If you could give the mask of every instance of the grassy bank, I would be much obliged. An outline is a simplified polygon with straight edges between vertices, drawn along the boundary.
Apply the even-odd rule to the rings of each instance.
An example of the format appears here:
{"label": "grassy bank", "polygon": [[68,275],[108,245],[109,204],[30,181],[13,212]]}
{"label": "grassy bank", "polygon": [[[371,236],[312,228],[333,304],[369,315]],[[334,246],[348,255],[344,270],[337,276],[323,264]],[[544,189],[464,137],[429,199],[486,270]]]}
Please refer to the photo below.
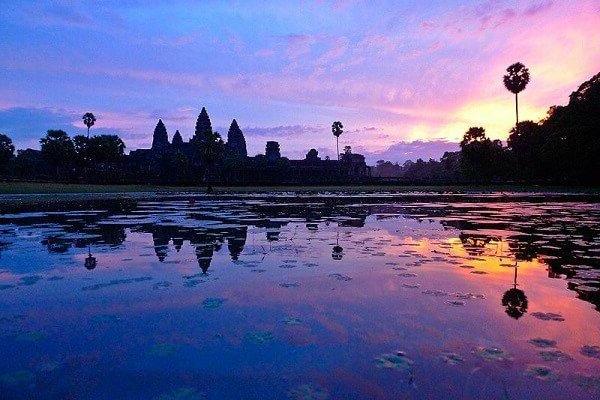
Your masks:
{"label": "grassy bank", "polygon": [[[216,194],[256,192],[260,193],[275,192],[322,192],[326,191],[361,192],[394,192],[398,193],[419,192],[462,193],[520,192],[529,193],[549,192],[562,193],[589,193],[593,194],[600,193],[600,188],[578,187],[529,186],[521,185],[493,185],[483,186],[473,185],[469,186],[463,185],[406,185],[402,186],[386,185],[342,185],[338,186],[270,186],[218,187],[213,188]],[[38,195],[61,194],[107,194],[130,193],[174,194],[179,193],[194,193],[203,194],[207,191],[205,187],[188,187],[145,185],[102,185],[26,182],[0,182],[0,195]]]}

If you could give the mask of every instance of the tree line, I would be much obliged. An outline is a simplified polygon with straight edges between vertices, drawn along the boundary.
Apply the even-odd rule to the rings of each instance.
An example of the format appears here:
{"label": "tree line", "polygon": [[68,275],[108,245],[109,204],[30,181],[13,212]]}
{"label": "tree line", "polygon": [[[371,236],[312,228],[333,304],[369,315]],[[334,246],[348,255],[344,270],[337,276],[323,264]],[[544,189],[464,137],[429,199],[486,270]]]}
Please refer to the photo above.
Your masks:
{"label": "tree line", "polygon": [[[152,157],[134,161],[135,157],[125,155],[125,143],[116,135],[89,135],[96,119],[92,113],[85,113],[82,118],[88,135],[77,135],[72,138],[63,130],[49,130],[40,141],[40,150],[27,149],[16,151],[11,139],[6,135],[0,133],[0,176],[6,179],[106,183],[126,183],[201,184],[224,183],[241,185],[255,183],[258,177],[269,178],[264,182],[273,183],[290,179],[291,174],[295,183],[319,182],[313,179],[320,176],[328,183],[348,176],[352,156],[350,148],[345,148],[343,156],[335,165],[328,160],[320,161],[315,150],[310,150],[300,169],[291,170],[290,161],[280,155],[278,142],[268,142],[265,155],[250,157],[232,152],[217,132],[213,131],[204,108],[196,125],[195,133],[186,150],[178,132],[169,146],[166,129],[160,120],[154,134],[157,143],[166,142],[164,151],[157,145]],[[372,170],[372,180],[362,173],[359,180],[347,181],[372,183],[386,177],[401,183],[495,183],[510,182],[552,184],[600,184],[600,77],[600,73],[582,84],[571,94],[567,106],[552,106],[542,121],[519,121],[518,108],[518,94],[525,89],[530,79],[529,71],[521,62],[509,66],[502,82],[515,97],[516,124],[510,131],[506,144],[488,137],[483,127],[471,127],[465,132],[458,152],[447,152],[439,159],[408,161],[402,164],[379,160]],[[343,124],[337,121],[332,124],[332,132],[339,150],[338,140],[343,131]],[[234,119],[229,136],[241,136],[239,129]]]}
{"label": "tree line", "polygon": [[571,94],[567,106],[551,106],[545,118],[539,122],[518,120],[518,95],[530,80],[529,72],[522,64],[518,63],[508,67],[504,82],[508,90],[515,94],[516,112],[516,124],[510,131],[506,144],[488,137],[483,127],[471,127],[466,131],[460,144],[460,151],[445,153],[440,160],[425,160],[407,161],[403,164],[379,160],[373,170],[373,177],[394,177],[404,182],[419,183],[494,183],[511,182],[545,184],[600,184],[600,73],[582,84]]}

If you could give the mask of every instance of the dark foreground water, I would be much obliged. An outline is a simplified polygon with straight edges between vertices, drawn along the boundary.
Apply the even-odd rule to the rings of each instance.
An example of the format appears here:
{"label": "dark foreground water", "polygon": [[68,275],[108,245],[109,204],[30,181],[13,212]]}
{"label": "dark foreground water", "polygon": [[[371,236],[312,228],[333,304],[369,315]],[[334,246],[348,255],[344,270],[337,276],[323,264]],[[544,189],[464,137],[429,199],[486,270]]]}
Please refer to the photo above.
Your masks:
{"label": "dark foreground water", "polygon": [[241,199],[181,198],[96,203],[73,210],[20,212],[0,215],[0,398],[80,399],[424,399],[592,399],[600,395],[600,203],[565,200],[546,201],[487,196],[424,202],[353,196],[288,197],[268,198],[258,195]]}

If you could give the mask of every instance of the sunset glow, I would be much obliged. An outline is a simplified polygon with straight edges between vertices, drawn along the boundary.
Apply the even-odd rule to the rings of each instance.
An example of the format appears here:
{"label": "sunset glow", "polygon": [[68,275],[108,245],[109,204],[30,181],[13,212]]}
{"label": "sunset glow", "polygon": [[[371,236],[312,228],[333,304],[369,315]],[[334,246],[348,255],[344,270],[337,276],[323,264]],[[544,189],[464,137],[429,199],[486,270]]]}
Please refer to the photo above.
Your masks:
{"label": "sunset glow", "polygon": [[34,146],[46,129],[58,128],[74,133],[83,131],[79,114],[92,108],[98,117],[97,131],[119,133],[129,150],[150,145],[152,129],[159,117],[165,121],[170,137],[178,128],[186,141],[191,135],[200,107],[207,106],[216,129],[223,133],[234,117],[247,135],[250,155],[263,151],[266,140],[279,140],[284,156],[301,157],[313,146],[323,155],[335,156],[329,131],[332,120],[342,120],[348,131],[342,142],[362,152],[372,162],[382,155],[394,161],[428,156],[409,142],[441,140],[434,152],[453,149],[469,126],[484,126],[491,138],[505,139],[514,122],[514,100],[502,85],[501,77],[507,65],[520,60],[531,69],[531,83],[520,99],[522,119],[540,120],[552,104],[565,104],[571,91],[598,71],[600,62],[600,10],[597,0],[570,2],[546,0],[466,2],[458,1],[415,2],[409,1],[370,2],[350,1],[305,1],[284,7],[279,3],[158,1],[149,6],[135,1],[93,3],[82,1],[30,5],[4,1],[0,22],[0,70],[0,131],[9,134],[19,147]]}

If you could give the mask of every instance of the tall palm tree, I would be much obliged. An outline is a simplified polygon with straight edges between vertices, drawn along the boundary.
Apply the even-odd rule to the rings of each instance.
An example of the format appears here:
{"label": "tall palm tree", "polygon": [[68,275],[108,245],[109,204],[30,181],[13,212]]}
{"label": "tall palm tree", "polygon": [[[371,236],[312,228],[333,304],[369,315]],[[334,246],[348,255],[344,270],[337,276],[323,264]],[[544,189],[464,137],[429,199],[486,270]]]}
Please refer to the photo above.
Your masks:
{"label": "tall palm tree", "polygon": [[93,113],[87,112],[83,115],[82,119],[87,128],[87,138],[85,150],[85,156],[84,165],[85,163],[84,172],[87,181],[89,181],[89,170],[88,165],[91,159],[90,155],[89,142],[90,136],[89,131],[90,133],[90,128],[95,124],[96,118]]}
{"label": "tall palm tree", "polygon": [[507,69],[507,74],[503,76],[503,81],[506,89],[515,94],[516,110],[516,129],[518,129],[519,118],[518,113],[518,94],[525,89],[530,80],[530,76],[528,68],[520,62],[510,65]]}
{"label": "tall palm tree", "polygon": [[336,143],[337,155],[338,165],[340,160],[339,155],[339,137],[343,132],[343,126],[341,122],[339,121],[335,121],[332,125],[332,132],[333,134],[336,138]]}
{"label": "tall palm tree", "polygon": [[96,120],[96,118],[93,113],[89,112],[88,112],[83,115],[82,119],[87,128],[87,137],[89,140],[89,131],[90,129],[94,124]]}

